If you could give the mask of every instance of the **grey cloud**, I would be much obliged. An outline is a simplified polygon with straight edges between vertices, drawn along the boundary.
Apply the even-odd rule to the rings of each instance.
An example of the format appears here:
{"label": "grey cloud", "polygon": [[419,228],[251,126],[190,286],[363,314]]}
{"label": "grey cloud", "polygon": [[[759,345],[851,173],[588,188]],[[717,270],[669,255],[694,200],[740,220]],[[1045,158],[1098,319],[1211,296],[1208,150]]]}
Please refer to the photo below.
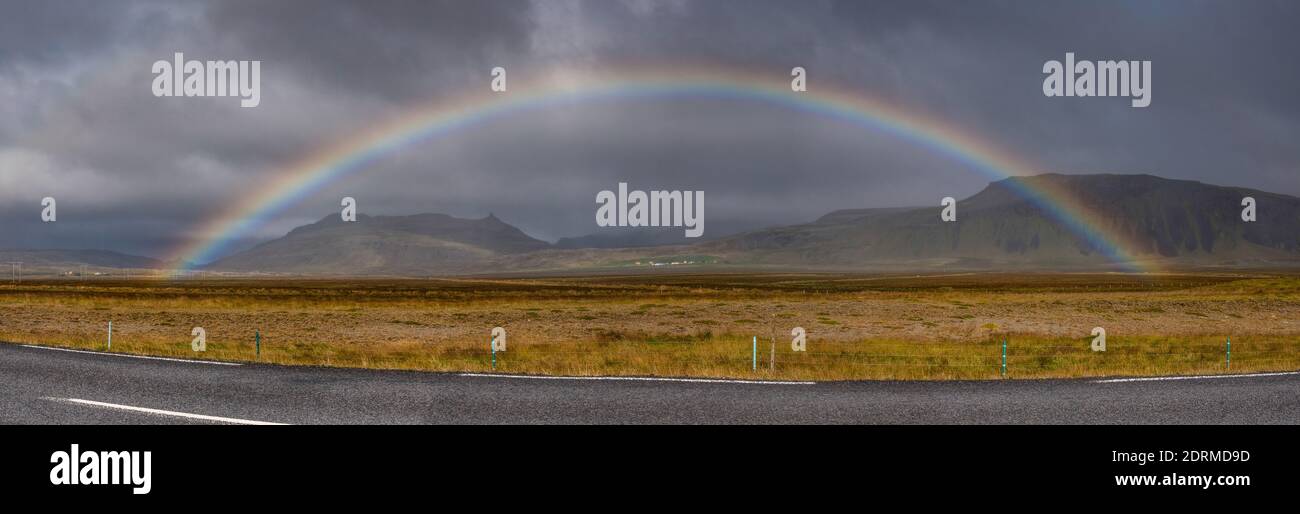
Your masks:
{"label": "grey cloud", "polygon": [[454,89],[484,79],[493,66],[521,64],[532,29],[532,3],[525,1],[504,1],[410,0],[377,2],[290,0],[273,2],[237,1],[211,3],[205,24],[229,40],[239,42],[247,58],[260,59],[284,73],[293,73],[309,83],[335,86],[343,90],[340,94],[381,95],[399,102],[438,96],[439,89]]}
{"label": "grey cloud", "polygon": [[[154,255],[188,238],[199,222],[260,188],[295,161],[429,102],[446,102],[486,86],[487,71],[497,65],[524,76],[567,65],[594,68],[649,62],[749,68],[782,74],[795,65],[808,67],[812,82],[862,92],[969,132],[1047,171],[1151,173],[1300,194],[1300,104],[1295,98],[1300,72],[1294,61],[1300,6],[1292,2],[822,1],[730,0],[322,2],[293,0],[270,2],[9,2],[0,23],[0,246],[104,247]],[[334,211],[340,194],[356,195],[370,213],[446,212],[464,216],[498,215],[539,236],[551,238],[593,232],[593,194],[626,179],[646,187],[707,190],[710,226],[801,222],[837,208],[929,204],[938,196],[973,194],[989,180],[964,164],[897,138],[833,120],[735,100],[690,99],[562,106],[478,125],[397,152],[293,205],[243,246]],[[158,99],[149,94],[149,64],[177,50],[195,58],[263,60],[263,105],[243,110],[225,99]],[[1090,59],[1151,59],[1156,77],[1152,107],[1134,110],[1118,99],[1043,98],[1040,65],[1068,51]],[[66,199],[58,231],[34,222],[32,205],[51,189]]]}

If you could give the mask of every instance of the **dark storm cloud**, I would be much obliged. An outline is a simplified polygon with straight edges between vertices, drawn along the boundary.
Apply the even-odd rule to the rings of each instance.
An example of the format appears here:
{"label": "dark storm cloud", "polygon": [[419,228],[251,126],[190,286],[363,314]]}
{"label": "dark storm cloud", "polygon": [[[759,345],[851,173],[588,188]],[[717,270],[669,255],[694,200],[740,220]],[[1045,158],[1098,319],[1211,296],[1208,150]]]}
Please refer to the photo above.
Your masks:
{"label": "dark storm cloud", "polygon": [[[974,134],[1022,158],[1042,171],[1148,173],[1299,194],[1300,68],[1294,62],[1300,6],[1292,2],[968,2],[682,0],[325,2],[324,1],[68,2],[5,2],[0,26],[0,246],[104,247],[153,254],[190,237],[201,220],[261,188],[279,170],[302,157],[425,103],[452,99],[486,87],[490,68],[505,65],[513,78],[569,67],[594,69],[638,63],[688,63],[767,71],[780,81],[794,65],[808,68],[813,89],[824,83],[880,98]],[[392,214],[435,211],[467,216],[494,214],[549,239],[594,231],[594,194],[623,180],[645,188],[706,190],[709,228],[800,222],[837,208],[931,204],[940,196],[973,194],[989,180],[963,164],[901,140],[836,121],[745,102],[696,100],[685,102],[647,101],[556,107],[483,124],[408,148],[301,201],[244,244],[333,212],[341,194],[357,196],[366,212]],[[179,51],[198,59],[262,59],[262,106],[246,110],[224,99],[162,99],[151,96],[149,64]],[[1155,73],[1151,107],[1136,110],[1120,99],[1045,98],[1041,93],[1041,65],[1069,51],[1084,59],[1150,59]],[[61,212],[57,231],[34,221],[41,196],[58,196]]]}
{"label": "dark storm cloud", "polygon": [[487,74],[492,66],[525,63],[533,21],[532,5],[526,1],[396,0],[373,2],[296,0],[268,2],[256,1],[215,2],[207,12],[206,21],[212,29],[241,44],[245,52],[312,83],[329,84],[363,95],[382,95],[398,100],[427,99],[440,88],[463,87]]}
{"label": "dark storm cloud", "polygon": [[81,58],[103,49],[121,35],[126,24],[123,18],[116,15],[122,6],[95,0],[35,2],[8,1],[3,3],[3,14],[0,18],[0,65],[5,73],[12,73],[15,65],[26,62],[42,63],[57,62]]}

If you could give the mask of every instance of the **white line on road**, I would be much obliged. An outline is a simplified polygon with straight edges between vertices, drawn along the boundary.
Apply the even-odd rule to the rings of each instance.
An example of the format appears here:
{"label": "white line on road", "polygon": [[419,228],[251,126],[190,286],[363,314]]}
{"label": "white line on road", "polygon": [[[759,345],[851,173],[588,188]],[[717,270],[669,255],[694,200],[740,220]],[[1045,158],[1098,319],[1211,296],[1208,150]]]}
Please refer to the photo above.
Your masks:
{"label": "white line on road", "polygon": [[1266,377],[1273,376],[1300,375],[1300,371],[1295,372],[1278,372],[1246,374],[1206,375],[1194,376],[1147,377],[1097,380],[1093,383],[1113,383],[1134,382],[1157,381],[1190,380],[1206,379],[1239,378]]}
{"label": "white line on road", "polygon": [[586,380],[609,381],[648,381],[671,382],[706,383],[751,384],[774,385],[814,385],[816,382],[806,381],[778,381],[756,380],[726,379],[709,379],[642,377],[592,376],[548,376],[478,373],[462,373],[458,376],[472,377],[507,378],[553,380]]}
{"label": "white line on road", "polygon": [[23,347],[47,350],[54,350],[67,352],[119,357],[125,357],[141,359],[200,364],[206,364],[230,366],[240,366],[240,363],[212,361],[191,359],[173,358],[159,357],[105,352],[81,350],[62,348],[31,345],[22,344]]}
{"label": "white line on road", "polygon": [[250,425],[286,425],[283,423],[279,423],[196,414],[132,406],[72,398],[47,398],[51,400],[68,402],[86,405],[160,415],[224,423]]}

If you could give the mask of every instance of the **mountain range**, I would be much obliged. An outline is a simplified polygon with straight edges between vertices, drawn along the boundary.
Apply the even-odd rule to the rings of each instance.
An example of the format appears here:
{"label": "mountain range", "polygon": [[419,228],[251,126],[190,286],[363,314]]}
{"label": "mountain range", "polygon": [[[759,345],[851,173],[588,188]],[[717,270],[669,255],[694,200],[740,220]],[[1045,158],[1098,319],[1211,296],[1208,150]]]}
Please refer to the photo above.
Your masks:
{"label": "mountain range", "polygon": [[[851,209],[832,212],[810,223],[769,228],[683,244],[682,238],[645,230],[565,239],[553,244],[534,238],[492,215],[477,220],[439,214],[400,216],[359,216],[356,222],[342,222],[336,213],[205,267],[213,271],[348,275],[420,275],[610,269],[671,266],[723,266],[792,269],[881,270],[992,269],[1096,270],[1140,268],[1148,264],[1165,266],[1300,266],[1300,197],[1144,175],[1093,174],[1085,175],[1046,174],[1003,179],[956,203],[957,220],[948,223],[940,219],[941,206]],[[1078,235],[1077,224],[1084,222],[1126,253],[1117,257],[1131,266],[1118,267],[1109,243]],[[1246,222],[1241,218],[1243,197],[1256,199],[1256,221]],[[103,254],[66,254],[59,259],[92,258],[111,266],[114,261]],[[1071,209],[1059,212],[1059,198],[1070,198]],[[127,268],[151,261],[136,257]]]}
{"label": "mountain range", "polygon": [[[813,223],[763,230],[700,245],[698,251],[759,264],[793,264],[850,268],[865,265],[917,268],[954,265],[964,267],[1110,268],[1113,261],[1107,244],[1079,236],[1068,221],[1083,221],[1126,253],[1120,258],[1137,264],[1184,265],[1265,265],[1293,263],[1300,259],[1300,199],[1291,196],[1145,175],[1047,175],[1008,178],[991,184],[978,193],[957,203],[957,220],[950,223],[940,220],[940,206],[910,209],[865,209],[832,212]],[[1029,201],[1021,191],[1053,191],[1055,196],[1072,198],[1078,207],[1064,214],[1047,211],[1059,203]],[[1249,196],[1256,200],[1256,220],[1248,223],[1241,220],[1242,199]]]}
{"label": "mountain range", "polygon": [[377,274],[412,275],[435,273],[465,273],[483,270],[500,257],[550,249],[550,243],[533,238],[492,215],[479,219],[463,219],[441,214],[417,214],[408,216],[374,216],[358,215],[356,222],[343,222],[338,215],[330,215],[315,223],[294,229],[284,236],[228,257],[210,265],[208,269],[242,272],[275,272],[366,275]]}
{"label": "mountain range", "polygon": [[9,263],[21,263],[21,270],[25,273],[81,273],[81,267],[85,266],[87,271],[109,269],[136,269],[140,270],[157,269],[164,267],[164,263],[155,259],[104,250],[31,249],[14,249],[0,250],[0,276],[15,270]]}

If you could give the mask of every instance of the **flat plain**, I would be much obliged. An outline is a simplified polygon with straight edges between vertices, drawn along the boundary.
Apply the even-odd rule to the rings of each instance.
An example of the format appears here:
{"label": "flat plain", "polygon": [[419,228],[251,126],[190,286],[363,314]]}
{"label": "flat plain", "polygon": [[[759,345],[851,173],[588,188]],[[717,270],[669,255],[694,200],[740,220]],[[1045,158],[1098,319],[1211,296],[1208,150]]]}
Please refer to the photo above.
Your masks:
{"label": "flat plain", "polygon": [[[38,279],[0,286],[0,341],[107,351],[107,324],[113,322],[112,352],[301,365],[568,375],[628,375],[833,380],[870,379],[980,379],[1003,377],[1003,340],[1007,378],[1196,374],[1300,369],[1300,276],[1284,271],[1153,273],[961,273],[924,275],[750,272],[677,272],[584,276],[352,279],[292,277],[212,277],[200,279]],[[490,331],[497,326],[507,329],[507,350],[493,356],[489,349]],[[791,329],[806,329],[807,352],[791,351]],[[193,326],[206,329],[206,352],[191,349]],[[1106,352],[1092,351],[1093,327],[1106,329]]]}

